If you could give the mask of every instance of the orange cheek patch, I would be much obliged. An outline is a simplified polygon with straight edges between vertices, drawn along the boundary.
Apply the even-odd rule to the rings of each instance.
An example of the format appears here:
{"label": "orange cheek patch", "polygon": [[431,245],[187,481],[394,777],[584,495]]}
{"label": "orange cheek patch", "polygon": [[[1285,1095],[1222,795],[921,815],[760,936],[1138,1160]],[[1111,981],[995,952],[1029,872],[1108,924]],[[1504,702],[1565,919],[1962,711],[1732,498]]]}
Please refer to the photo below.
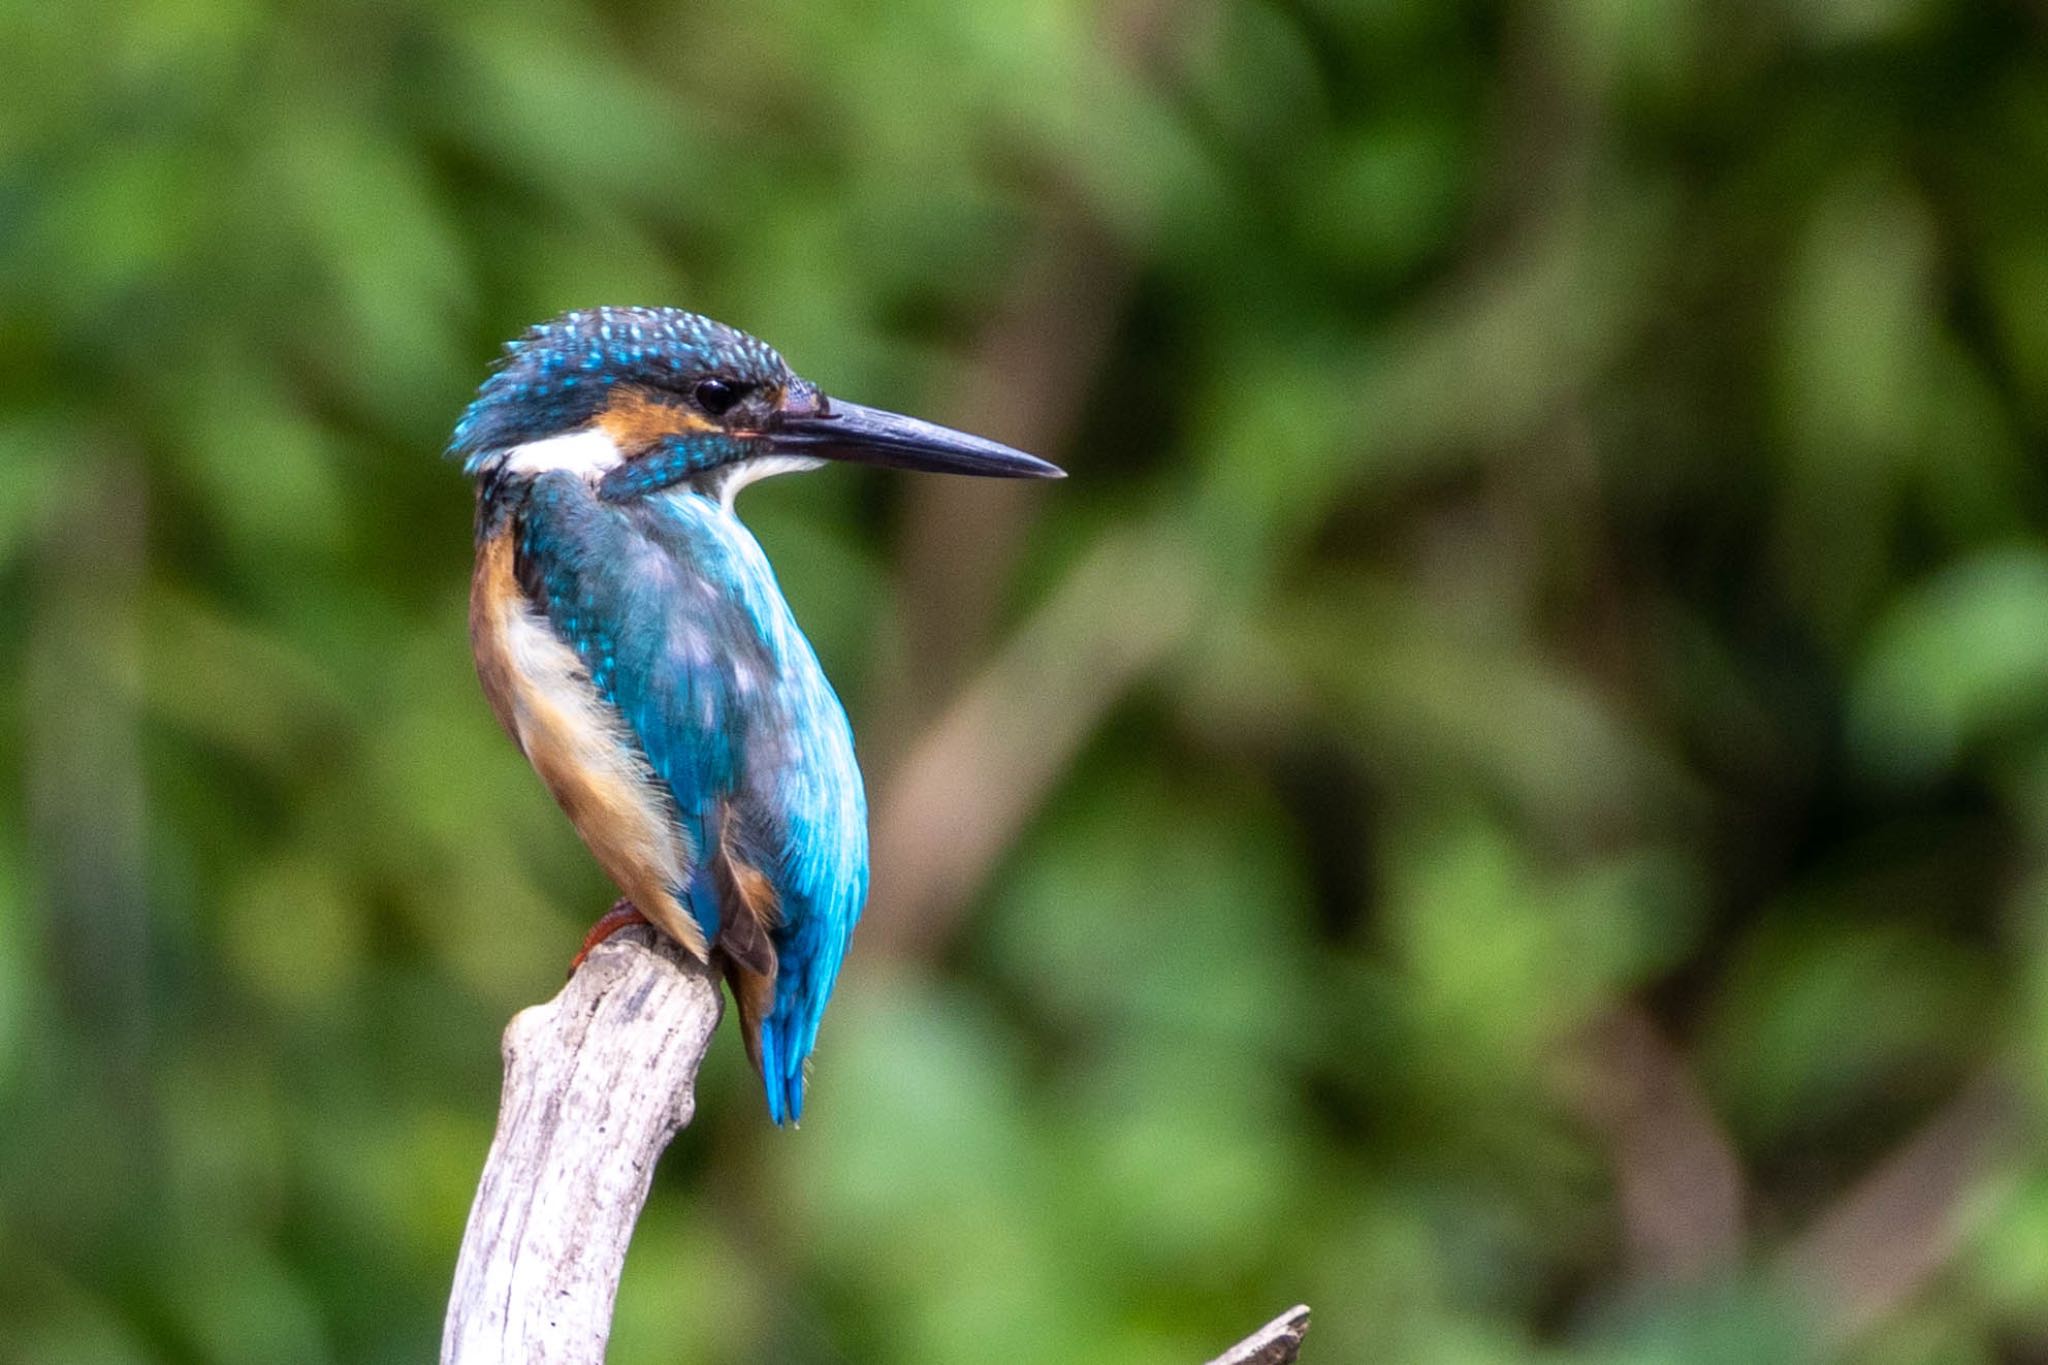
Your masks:
{"label": "orange cheek patch", "polygon": [[627,388],[614,391],[607,406],[597,419],[597,425],[624,452],[630,454],[650,448],[665,437],[718,430],[709,421],[689,408],[658,401],[642,390]]}

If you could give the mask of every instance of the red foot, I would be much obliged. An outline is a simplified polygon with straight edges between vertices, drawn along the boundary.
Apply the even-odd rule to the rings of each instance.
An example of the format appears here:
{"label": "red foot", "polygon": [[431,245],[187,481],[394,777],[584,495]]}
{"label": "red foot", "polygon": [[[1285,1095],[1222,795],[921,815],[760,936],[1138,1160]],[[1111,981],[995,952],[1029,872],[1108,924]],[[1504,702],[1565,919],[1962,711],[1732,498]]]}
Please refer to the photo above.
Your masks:
{"label": "red foot", "polygon": [[592,926],[570,964],[568,974],[573,976],[594,948],[618,931],[636,924],[643,925],[651,923],[629,900],[621,898],[601,917]]}

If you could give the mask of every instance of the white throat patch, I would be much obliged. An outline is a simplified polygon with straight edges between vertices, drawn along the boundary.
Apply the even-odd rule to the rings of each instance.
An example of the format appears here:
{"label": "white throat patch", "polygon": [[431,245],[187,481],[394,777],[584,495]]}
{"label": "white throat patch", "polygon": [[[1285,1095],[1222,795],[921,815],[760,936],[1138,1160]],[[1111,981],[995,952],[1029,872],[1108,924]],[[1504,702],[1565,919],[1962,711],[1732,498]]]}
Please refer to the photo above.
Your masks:
{"label": "white throat patch", "polygon": [[769,455],[742,460],[726,467],[718,484],[718,496],[725,509],[730,512],[739,491],[751,484],[775,475],[808,471],[822,467],[825,461],[815,457],[792,455]]}
{"label": "white throat patch", "polygon": [[500,467],[505,471],[518,474],[535,475],[556,470],[565,470],[590,479],[600,476],[624,463],[624,456],[613,439],[600,428],[594,426],[512,446],[504,454]]}

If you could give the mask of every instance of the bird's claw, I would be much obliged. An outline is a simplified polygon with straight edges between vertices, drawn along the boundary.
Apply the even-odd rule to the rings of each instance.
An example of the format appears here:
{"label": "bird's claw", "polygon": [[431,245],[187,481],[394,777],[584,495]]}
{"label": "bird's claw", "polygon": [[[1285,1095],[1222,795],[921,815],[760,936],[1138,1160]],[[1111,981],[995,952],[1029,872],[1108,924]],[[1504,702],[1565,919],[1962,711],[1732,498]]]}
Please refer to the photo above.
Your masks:
{"label": "bird's claw", "polygon": [[629,900],[622,898],[592,925],[569,966],[567,974],[572,977],[598,945],[620,930],[633,925],[651,923]]}

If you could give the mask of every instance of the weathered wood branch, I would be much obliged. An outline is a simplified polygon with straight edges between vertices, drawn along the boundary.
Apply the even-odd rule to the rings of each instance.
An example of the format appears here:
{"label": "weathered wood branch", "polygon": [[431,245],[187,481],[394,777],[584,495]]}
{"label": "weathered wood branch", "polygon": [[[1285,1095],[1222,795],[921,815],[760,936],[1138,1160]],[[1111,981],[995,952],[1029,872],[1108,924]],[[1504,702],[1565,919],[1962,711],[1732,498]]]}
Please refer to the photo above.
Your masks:
{"label": "weathered wood branch", "polygon": [[1265,1325],[1237,1345],[1211,1361],[1206,1365],[1294,1365],[1309,1327],[1310,1309],[1305,1305],[1297,1305]]}
{"label": "weathered wood branch", "polygon": [[503,1036],[504,1084],[499,1121],[465,1233],[445,1325],[441,1358],[445,1365],[483,1365],[515,1361],[546,1365],[590,1365],[602,1361],[627,1246],[661,1152],[693,1114],[695,1077],[722,1011],[722,995],[709,971],[650,929],[632,928],[606,939],[552,1000],[517,1014]]}
{"label": "weathered wood branch", "polygon": [[[660,1155],[693,1115],[696,1074],[721,1016],[722,996],[710,972],[649,928],[630,928],[601,943],[556,998],[515,1015],[503,1038],[504,1082],[499,1121],[466,1228],[445,1323],[441,1358],[445,1365],[595,1365],[603,1360],[626,1250]],[[1308,1311],[1296,1307],[1217,1359],[1214,1365],[1286,1365],[1296,1359]]]}
{"label": "weathered wood branch", "polygon": [[2025,1121],[2017,1090],[2003,1066],[1995,1065],[1980,1073],[1918,1130],[1843,1195],[1781,1255],[1778,1268],[1786,1283],[1808,1300],[1829,1351],[1845,1350],[1921,1292],[1972,1240],[1995,1206],[1983,1198],[1984,1183],[2025,1151]]}

